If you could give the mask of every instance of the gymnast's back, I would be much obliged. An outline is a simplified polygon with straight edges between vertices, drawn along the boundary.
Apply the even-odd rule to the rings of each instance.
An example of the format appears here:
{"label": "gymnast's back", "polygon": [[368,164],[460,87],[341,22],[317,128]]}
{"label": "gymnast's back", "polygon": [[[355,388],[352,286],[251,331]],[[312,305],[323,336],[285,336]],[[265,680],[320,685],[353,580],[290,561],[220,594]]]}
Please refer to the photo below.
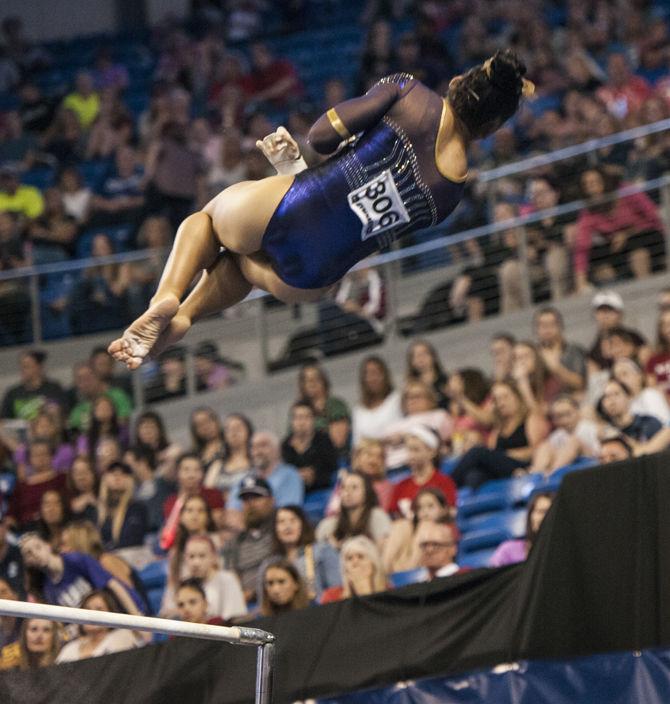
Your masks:
{"label": "gymnast's back", "polygon": [[408,74],[394,74],[379,81],[365,95],[340,104],[317,120],[308,134],[311,144],[319,153],[332,153],[342,141],[352,137],[351,141],[323,163],[298,174],[269,223],[263,241],[263,248],[279,276],[287,283],[298,288],[319,288],[336,282],[357,262],[376,251],[388,247],[393,240],[411,231],[435,225],[445,219],[461,198],[465,179],[453,180],[440,173],[436,159],[436,146],[447,115],[444,99]]}

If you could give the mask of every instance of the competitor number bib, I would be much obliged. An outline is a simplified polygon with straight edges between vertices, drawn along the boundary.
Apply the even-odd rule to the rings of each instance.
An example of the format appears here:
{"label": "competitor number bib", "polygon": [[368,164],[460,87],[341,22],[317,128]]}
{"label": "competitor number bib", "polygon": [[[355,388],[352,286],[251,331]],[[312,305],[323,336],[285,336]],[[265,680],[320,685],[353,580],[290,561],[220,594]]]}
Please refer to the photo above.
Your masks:
{"label": "competitor number bib", "polygon": [[348,200],[350,207],[362,222],[361,239],[365,241],[401,224],[410,222],[410,218],[398,192],[397,188],[390,170],[385,170],[376,177],[357,189],[349,193]]}

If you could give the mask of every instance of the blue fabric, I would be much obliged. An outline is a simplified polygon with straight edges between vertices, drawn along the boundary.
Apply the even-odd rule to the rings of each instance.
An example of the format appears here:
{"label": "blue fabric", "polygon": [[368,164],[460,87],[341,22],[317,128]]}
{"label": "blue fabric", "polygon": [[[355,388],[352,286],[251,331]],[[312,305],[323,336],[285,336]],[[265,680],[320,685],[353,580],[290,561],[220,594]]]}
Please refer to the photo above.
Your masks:
{"label": "blue fabric", "polygon": [[[389,245],[392,238],[432,224],[430,209],[408,166],[414,156],[412,148],[403,142],[390,126],[382,122],[366,133],[352,148],[344,150],[321,165],[299,173],[271,218],[263,238],[262,249],[270,258],[276,272],[285,283],[298,288],[313,289],[328,286],[340,280],[350,268],[369,255]],[[411,218],[410,222],[376,236],[363,240],[361,235],[362,223],[350,208],[347,198],[350,193],[387,169],[392,171],[394,181]],[[440,209],[453,210],[462,195],[463,185],[454,183],[449,203],[440,203]]]}

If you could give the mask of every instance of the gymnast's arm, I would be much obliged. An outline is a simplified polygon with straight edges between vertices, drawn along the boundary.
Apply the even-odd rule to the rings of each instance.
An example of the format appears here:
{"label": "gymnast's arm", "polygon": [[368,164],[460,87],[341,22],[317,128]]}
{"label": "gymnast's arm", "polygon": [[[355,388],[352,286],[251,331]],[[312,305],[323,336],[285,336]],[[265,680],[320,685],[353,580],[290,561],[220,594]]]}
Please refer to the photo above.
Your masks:
{"label": "gymnast's arm", "polygon": [[363,131],[376,124],[401,96],[404,88],[395,83],[377,83],[363,96],[344,101],[321,116],[314,124],[309,131],[308,140],[316,151],[322,154],[329,154],[335,151],[339,144],[355,134]]}

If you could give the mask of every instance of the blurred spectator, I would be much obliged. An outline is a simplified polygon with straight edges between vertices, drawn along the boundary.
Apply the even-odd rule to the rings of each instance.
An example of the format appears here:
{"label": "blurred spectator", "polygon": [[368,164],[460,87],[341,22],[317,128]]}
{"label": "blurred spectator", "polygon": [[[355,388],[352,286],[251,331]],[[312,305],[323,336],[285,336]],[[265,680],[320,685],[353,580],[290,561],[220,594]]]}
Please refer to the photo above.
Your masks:
{"label": "blurred spectator", "polygon": [[41,192],[36,187],[20,183],[18,173],[14,167],[7,165],[0,167],[0,213],[7,212],[19,214],[29,219],[36,219],[41,215],[44,209],[44,202]]}
{"label": "blurred spectator", "polygon": [[385,76],[391,74],[394,58],[392,28],[391,24],[385,19],[377,19],[370,27],[363,47],[357,89],[357,95],[366,92],[376,81]]}
{"label": "blurred spectator", "polygon": [[78,362],[74,367],[74,388],[75,402],[68,418],[68,424],[71,429],[77,432],[86,432],[91,425],[93,402],[100,396],[106,396],[113,402],[119,421],[124,422],[128,419],[132,411],[132,401],[123,390],[115,386],[111,386],[96,375],[89,362]]}
{"label": "blurred spectator", "polygon": [[[216,617],[225,622],[236,616],[243,616],[248,612],[239,580],[233,572],[221,569],[216,547],[211,539],[206,535],[192,535],[187,541],[184,550],[184,574],[189,578],[194,578],[199,580],[205,592],[209,617]],[[177,611],[177,590],[176,585],[174,589],[169,588],[164,596],[161,614],[167,615]]]}
{"label": "blurred spectator", "polygon": [[23,127],[26,131],[34,133],[41,133],[49,127],[53,122],[56,106],[55,101],[44,95],[40,87],[29,79],[26,79],[18,89],[19,101],[18,111],[22,122]]}
{"label": "blurred spectator", "polygon": [[631,411],[634,415],[649,416],[658,419],[663,426],[670,426],[670,408],[664,395],[657,389],[648,387],[643,369],[635,360],[628,358],[620,358],[615,360],[612,370],[613,377],[625,385],[630,391],[632,396]]}
{"label": "blurred spectator", "polygon": [[275,57],[267,45],[259,41],[250,46],[252,66],[250,76],[251,100],[258,103],[268,103],[274,108],[284,107],[290,103],[299,100],[303,95],[304,89],[295,67],[289,60]]}
{"label": "blurred spectator", "polygon": [[176,590],[176,605],[180,620],[191,623],[198,623],[214,625],[224,625],[223,620],[217,617],[209,618],[208,613],[209,609],[206,595],[200,580],[193,578],[189,578],[184,580],[181,580]]}
{"label": "blurred spectator", "polygon": [[205,202],[203,170],[204,166],[200,157],[188,144],[184,125],[171,120],[162,127],[159,137],[150,142],[145,162],[146,206],[148,213],[166,215],[175,230],[190,213],[196,200]]}
{"label": "blurred spectator", "polygon": [[[23,171],[30,169],[35,159],[38,142],[34,134],[26,133],[18,110],[9,110],[0,115],[0,163]],[[3,80],[0,74],[0,82]]]}
{"label": "blurred spectator", "polygon": [[507,540],[499,545],[488,562],[490,567],[499,567],[525,561],[531,551],[545,517],[551,506],[555,496],[555,492],[539,492],[532,496],[528,504],[525,537],[521,539]]}
{"label": "blurred spectator", "polygon": [[310,404],[315,416],[315,430],[328,431],[334,418],[342,419],[350,415],[349,407],[344,400],[331,394],[331,382],[326,370],[319,364],[312,362],[308,362],[301,367],[298,377],[298,398]]}
{"label": "blurred spectator", "polygon": [[8,389],[4,396],[2,404],[2,418],[18,418],[32,420],[37,416],[41,408],[48,402],[53,402],[63,407],[65,406],[65,394],[60,384],[46,377],[45,368],[47,353],[36,349],[24,351],[20,354],[19,361],[21,383]]}
{"label": "blurred spectator", "polygon": [[599,457],[599,463],[604,464],[631,459],[634,456],[633,449],[627,439],[622,435],[614,435],[616,436],[604,438],[601,442],[601,447]]}
{"label": "blurred spectator", "polygon": [[134,419],[134,430],[132,436],[135,447],[148,451],[154,454],[156,462],[156,475],[172,482],[176,477],[176,461],[182,451],[180,446],[169,439],[162,416],[153,410],[145,410]]}
{"label": "blurred spectator", "polygon": [[144,506],[146,517],[146,527],[148,532],[152,533],[158,531],[163,523],[163,506],[166,500],[174,491],[174,484],[157,475],[156,456],[152,450],[137,446],[127,451],[124,455],[124,460],[131,468],[137,485],[134,494],[134,501]]}
{"label": "blurred spectator", "polygon": [[9,57],[19,66],[22,72],[28,72],[46,68],[50,65],[52,59],[43,47],[36,46],[26,35],[24,29],[23,19],[15,14],[3,17],[2,26],[3,44]]}
{"label": "blurred spectator", "polygon": [[487,447],[481,446],[473,448],[464,455],[452,473],[453,480],[458,487],[467,486],[475,489],[488,480],[511,477],[515,470],[527,468],[530,464],[533,452],[548,433],[548,426],[543,413],[536,409],[528,409],[517,385],[512,381],[498,381],[493,386],[491,392],[494,409],[495,423]]}
{"label": "blurred spectator", "polygon": [[151,385],[145,388],[145,400],[148,404],[185,396],[187,391],[186,380],[186,349],[180,346],[170,348],[159,355],[158,362],[159,366],[157,376],[152,379]]}
{"label": "blurred spectator", "polygon": [[66,487],[69,498],[69,509],[73,519],[87,520],[97,524],[98,513],[97,509],[98,493],[98,477],[94,468],[94,462],[87,457],[79,456],[73,462],[67,474]]}
{"label": "blurred spectator", "polygon": [[213,512],[215,522],[219,522],[224,504],[223,497],[220,491],[212,488],[203,487],[204,471],[201,459],[195,453],[184,453],[177,459],[177,491],[166,499],[163,510],[166,521],[163,533],[172,533],[172,538],[165,547],[169,547],[174,539],[174,533],[178,524],[179,515],[184,507],[188,498],[195,496],[199,496],[203,498],[209,508]]}
{"label": "blurred spectator", "polygon": [[7,55],[7,51],[3,45],[0,49],[0,92],[8,92],[18,85],[20,77],[20,73],[17,64]]}
{"label": "blurred spectator", "polygon": [[416,540],[420,553],[420,566],[427,568],[429,580],[437,578],[451,576],[461,569],[455,561],[458,550],[458,535],[456,525],[449,518],[438,518],[440,519],[423,521],[418,527],[416,533]]}
{"label": "blurred spectator", "polygon": [[80,171],[75,166],[70,166],[63,169],[60,174],[58,180],[58,187],[60,191],[65,214],[73,218],[76,223],[80,225],[84,224],[89,218],[89,212],[93,195],[91,190],[83,181]]}
{"label": "blurred spectator", "polygon": [[337,458],[335,449],[326,432],[315,429],[315,414],[311,405],[304,401],[297,401],[291,405],[291,425],[289,433],[282,442],[282,458],[285,462],[294,466],[298,469],[307,490],[330,487],[332,477],[337,467]]}
{"label": "blurred spectator", "polygon": [[[12,649],[5,650],[6,647],[18,642],[20,634],[21,618],[10,616],[0,616],[0,671],[5,663],[5,653],[9,654]],[[4,578],[0,571],[0,599],[15,601],[19,599],[18,591]]]}
{"label": "blurred spectator", "polygon": [[367,268],[352,270],[345,276],[339,286],[335,300],[338,306],[351,315],[355,315],[366,321],[380,334],[383,330],[383,321],[386,311],[386,295],[384,282],[377,269]]}
{"label": "blurred spectator", "polygon": [[[142,638],[134,631],[89,624],[79,626],[79,636],[65,644],[56,658],[56,664],[76,661],[131,649],[144,645]],[[78,606],[83,609],[90,609],[100,612],[117,613],[121,610],[115,598],[105,589],[98,589],[87,594]]]}
{"label": "blurred spectator", "polygon": [[128,441],[127,426],[119,422],[118,415],[112,401],[108,396],[102,395],[92,401],[90,422],[87,432],[80,435],[77,441],[77,455],[87,455],[93,460],[97,453],[99,442],[106,438],[116,439],[126,449]]}
{"label": "blurred spectator", "polygon": [[105,550],[111,550],[143,544],[144,538],[147,531],[147,520],[145,506],[140,502],[134,500],[135,485],[132,468],[124,462],[112,462],[101,479],[98,513],[98,521]]}
{"label": "blurred spectator", "polygon": [[92,125],[96,118],[100,109],[100,95],[95,91],[93,79],[90,73],[86,71],[81,71],[76,75],[74,90],[65,97],[62,103],[63,108],[73,111],[77,117],[81,126],[84,130],[88,130]]}
{"label": "blurred spectator", "polygon": [[[251,439],[250,450],[251,465],[254,473],[266,480],[271,488],[276,507],[282,507],[288,505],[302,505],[304,497],[304,484],[301,476],[294,466],[281,462],[280,447],[279,439],[273,433],[266,431],[259,431],[254,433]],[[226,506],[230,509],[239,511],[243,508],[239,493],[244,478],[243,477],[231,488]]]}
{"label": "blurred spectator", "polygon": [[597,423],[587,418],[581,418],[579,404],[573,397],[563,393],[555,399],[551,405],[550,412],[550,418],[555,428],[545,441],[538,446],[534,452],[530,471],[548,474],[575,461],[579,457],[597,458],[600,448]]}
{"label": "blurred spectator", "polygon": [[222,138],[220,159],[209,168],[207,175],[207,182],[208,196],[213,197],[229,186],[247,179],[247,166],[242,149],[242,142],[240,136],[234,133],[226,133]]}
{"label": "blurred spectator", "polygon": [[[82,277],[74,288],[71,323],[74,331],[78,334],[120,328],[128,322],[128,293],[131,283],[131,268],[128,262],[121,263],[104,263],[84,270]],[[106,233],[98,233],[93,238],[91,255],[94,259],[110,257],[116,252],[111,238]]]}
{"label": "blurred spectator", "polygon": [[546,413],[548,404],[555,398],[560,391],[560,380],[550,372],[539,349],[532,341],[520,341],[515,344],[514,351],[514,366],[512,376],[522,396],[524,404],[530,409],[542,414]]}
{"label": "blurred spectator", "polygon": [[464,368],[450,375],[446,390],[450,399],[448,411],[453,421],[453,431],[450,438],[452,454],[458,456],[477,444],[483,444],[487,439],[493,420],[489,395],[490,384],[481,371],[474,368]]}
{"label": "blurred spectator", "polygon": [[91,208],[93,212],[94,221],[99,223],[106,221],[115,224],[122,222],[137,223],[144,203],[142,187],[143,173],[134,150],[128,146],[121,146],[116,149],[114,174],[107,178],[102,185],[100,195],[94,195],[91,201]]}
{"label": "blurred spectator", "polygon": [[643,278],[665,266],[664,226],[659,217],[656,206],[646,193],[639,193],[623,196],[614,196],[614,200],[604,200],[606,194],[615,192],[617,185],[602,169],[591,168],[581,174],[581,183],[584,195],[590,204],[579,214],[574,247],[574,266],[577,292],[583,291],[590,280],[599,284],[625,277]]}
{"label": "blurred spectator", "polygon": [[352,472],[345,475],[341,481],[340,490],[340,506],[339,515],[326,517],[317,525],[316,536],[318,542],[329,542],[335,547],[339,549],[345,540],[356,535],[365,535],[369,537],[381,548],[391,529],[391,521],[388,515],[378,504],[377,496],[370,477],[359,472]]}
{"label": "blurred spectator", "polygon": [[352,414],[352,441],[355,446],[361,438],[381,438],[384,434],[386,428],[391,422],[402,419],[401,399],[400,394],[394,389],[390,371],[386,363],[380,356],[368,356],[361,363],[359,369],[359,380],[360,398],[359,403],[354,406]]}
{"label": "blurred spectator", "polygon": [[284,613],[309,607],[309,599],[304,581],[296,567],[286,559],[280,558],[272,561],[266,565],[262,573],[263,590],[260,600],[260,613],[264,616],[275,616]]}
{"label": "blurred spectator", "polygon": [[383,547],[383,559],[384,567],[389,574],[397,572],[415,569],[420,566],[421,554],[416,538],[418,526],[425,521],[436,521],[450,515],[450,508],[443,491],[435,487],[423,487],[417,494],[412,502],[410,515],[405,518],[400,518],[394,521],[388,538]]}
{"label": "blurred spectator", "polygon": [[[371,479],[380,507],[385,511],[389,511],[395,486],[387,477],[385,455],[383,443],[379,440],[373,439],[363,439],[354,447],[351,466],[352,471],[361,473]],[[333,500],[331,496],[329,510]]]}
{"label": "blurred spectator", "polygon": [[29,463],[32,469],[31,475],[25,479],[17,482],[9,503],[9,514],[17,526],[24,527],[29,523],[38,520],[42,497],[47,491],[54,490],[59,492],[65,489],[65,474],[56,472],[53,467],[53,451],[49,441],[36,438],[29,443],[28,454]]}
{"label": "blurred spectator", "polygon": [[84,596],[92,589],[109,589],[114,595],[125,612],[136,615],[141,613],[141,600],[135,591],[125,586],[101,567],[100,563],[91,556],[79,552],[57,553],[52,551],[49,545],[35,534],[25,534],[21,542],[21,550],[28,574],[29,592],[33,598],[55,604],[66,606],[78,606]]}
{"label": "blurred spectator", "polygon": [[126,68],[123,64],[114,62],[112,51],[109,47],[101,47],[97,53],[95,59],[93,74],[94,84],[98,90],[108,88],[110,88],[117,92],[124,90],[128,85],[129,81],[128,72]]}
{"label": "blurred spectator", "polygon": [[103,159],[108,159],[121,149],[130,145],[134,136],[134,126],[132,118],[111,87],[100,92],[100,108],[89,134],[86,143],[85,155],[86,160]]}
{"label": "blurred spectator", "polygon": [[445,388],[448,381],[448,377],[444,370],[437,351],[432,344],[424,340],[415,340],[410,345],[407,351],[406,368],[406,381],[420,381],[432,389],[437,399],[437,405],[441,408],[446,409],[448,404]]}
{"label": "blurred spectator", "polygon": [[44,193],[44,210],[41,216],[28,225],[28,233],[33,246],[33,259],[36,264],[49,262],[54,259],[69,258],[73,256],[75,249],[75,243],[80,230],[75,218],[66,213],[60,192],[56,187],[46,189]]}
{"label": "blurred spectator", "polygon": [[0,654],[0,670],[15,669],[26,671],[49,666],[55,663],[61,644],[60,624],[54,621],[35,618],[24,619],[21,628],[18,642],[5,647]]}
{"label": "blurred spectator", "polygon": [[325,589],[339,585],[341,579],[338,553],[330,543],[315,541],[314,530],[302,507],[295,505],[289,505],[277,509],[274,516],[273,555],[259,567],[259,578],[270,561],[280,556],[294,565],[302,577],[310,600],[318,600]]}
{"label": "blurred spectator", "polygon": [[95,460],[95,471],[100,477],[105,472],[111,463],[122,459],[123,451],[120,443],[118,439],[110,437],[106,437],[101,439],[98,443]]}
{"label": "blurred spectator", "polygon": [[258,569],[262,562],[272,554],[274,529],[273,525],[274,503],[271,487],[265,479],[249,475],[243,479],[239,494],[243,506],[244,530],[228,542],[223,548],[227,567],[234,570],[239,576],[247,603],[256,600],[256,582]]}
{"label": "blurred spectator", "polygon": [[129,395],[132,395],[132,385],[130,375],[127,373],[115,374],[116,362],[107,351],[106,347],[102,346],[96,346],[91,351],[89,357],[89,362],[95,374],[111,387],[120,388]]}
{"label": "blurred spectator", "polygon": [[534,326],[540,354],[548,370],[560,384],[560,390],[564,392],[580,391],[585,388],[586,378],[586,357],[584,352],[580,347],[566,341],[563,335],[564,325],[562,314],[556,308],[546,307],[538,310],[534,315]]}
{"label": "blurred spectator", "polygon": [[417,35],[412,32],[407,32],[401,36],[395,47],[393,66],[393,72],[409,73],[431,89],[436,89],[440,82],[445,79],[444,67],[425,57]]}
{"label": "blurred spectator", "polygon": [[70,518],[69,508],[65,499],[63,491],[49,490],[43,493],[40,501],[39,518],[31,528],[43,539],[49,543],[53,549],[58,549],[61,545],[62,533]]}
{"label": "blurred spectator", "polygon": [[250,452],[251,437],[254,431],[252,424],[247,417],[239,413],[232,413],[225,418],[223,426],[224,457],[221,463],[212,464],[205,475],[204,485],[208,487],[214,487],[223,492],[228,493],[235,486],[239,484],[240,477],[247,473],[252,467]]}
{"label": "blurred spectator", "polygon": [[77,116],[73,110],[61,107],[57,112],[56,116],[42,136],[42,142],[44,150],[50,159],[62,166],[67,165],[73,165],[83,160],[85,149],[85,141],[81,125]]}
{"label": "blurred spectator", "polygon": [[215,343],[205,341],[199,344],[193,352],[196,377],[196,391],[207,391],[222,390],[234,384],[235,380],[231,371],[219,353],[218,348]]}
{"label": "blurred spectator", "polygon": [[512,376],[514,364],[514,349],[516,342],[514,336],[508,333],[501,332],[494,335],[491,340],[490,349],[492,360],[492,372],[491,376],[494,381],[502,381]]}
{"label": "blurred spectator", "polygon": [[403,419],[390,423],[387,427],[383,440],[386,446],[386,466],[391,469],[396,469],[408,464],[408,451],[404,443],[404,435],[417,425],[421,425],[437,433],[440,440],[440,445],[448,445],[453,431],[453,421],[449,414],[442,408],[437,408],[437,397],[432,387],[419,380],[410,380],[404,386],[402,398]]}
{"label": "blurred spectator", "polygon": [[630,389],[619,381],[613,378],[605,386],[604,392],[598,405],[598,410],[602,418],[624,436],[633,448],[636,455],[645,454],[665,449],[669,443],[670,428],[663,428],[659,420],[651,416],[634,414],[631,409],[632,400],[632,393]]}
{"label": "blurred spectator", "polygon": [[202,461],[205,472],[219,473],[225,458],[225,442],[223,426],[218,415],[211,407],[201,407],[193,410],[191,414],[190,429],[193,451],[197,453]]}
{"label": "blurred spectator", "polygon": [[645,370],[647,374],[648,383],[652,386],[656,387],[666,396],[666,400],[670,401],[670,309],[663,308],[659,314],[657,326],[657,334],[656,347],[653,351],[652,355],[646,364]]}
{"label": "blurred spectator", "polygon": [[417,424],[407,431],[405,437],[408,459],[408,464],[412,475],[396,484],[394,491],[390,509],[391,513],[409,517],[412,502],[422,487],[430,486],[439,488],[443,491],[450,506],[455,507],[457,496],[456,487],[452,478],[441,473],[437,470],[436,465],[440,442],[438,435],[432,430],[424,426]]}
{"label": "blurred spectator", "polygon": [[605,103],[609,112],[619,118],[623,118],[630,113],[635,113],[652,93],[652,89],[644,78],[633,73],[627,55],[622,51],[614,51],[608,55],[607,64],[607,80],[603,86],[596,91],[597,96]]}
{"label": "blurred spectator", "polygon": [[166,261],[169,247],[172,241],[172,235],[170,223],[166,218],[158,216],[145,219],[137,232],[136,243],[138,248],[148,250],[146,259],[130,263],[131,273],[131,282],[127,292],[129,314],[132,319],[138,317],[146,308],[157,285]]}
{"label": "blurred spectator", "polygon": [[[30,317],[31,307],[31,300],[28,293],[28,285],[25,279],[14,279],[0,282],[0,304],[4,310],[8,312],[0,323],[0,344],[7,345],[23,344],[29,342],[31,338]],[[22,240],[18,217],[15,213],[0,211],[0,272],[31,265],[31,256],[29,250]]]}
{"label": "blurred spectator", "polygon": [[9,518],[6,504],[3,499],[0,503],[0,580],[4,580],[12,591],[21,596],[23,595],[24,586],[23,573],[23,563],[21,554],[19,548],[8,539],[9,527]]}
{"label": "blurred spectator", "polygon": [[388,588],[387,577],[384,570],[380,553],[374,542],[364,535],[358,535],[347,540],[342,546],[340,553],[340,567],[342,578],[342,586],[331,587],[323,592],[320,603],[325,604],[357,596],[365,596],[384,591]]}
{"label": "blurred spectator", "polygon": [[[216,527],[213,520],[211,511],[206,501],[202,496],[194,495],[185,499],[177,516],[177,524],[175,528],[172,541],[168,544],[164,541],[165,531],[161,536],[161,549],[170,548],[168,562],[168,588],[163,596],[166,608],[173,607],[169,590],[175,588],[179,581],[186,575],[186,571],[184,562],[186,545],[190,537],[209,535],[212,540],[216,538]],[[163,606],[161,606],[161,614],[163,614]]]}
{"label": "blurred spectator", "polygon": [[17,443],[14,437],[0,431],[0,436],[4,444],[13,451],[13,460],[16,465],[17,475],[21,478],[26,478],[33,472],[29,463],[28,452],[28,446],[30,441],[37,438],[48,440],[54,450],[53,461],[53,468],[59,472],[66,472],[70,467],[75,456],[74,450],[71,444],[67,442],[60,407],[53,405],[44,406],[30,422],[28,428],[28,436],[26,442]]}

